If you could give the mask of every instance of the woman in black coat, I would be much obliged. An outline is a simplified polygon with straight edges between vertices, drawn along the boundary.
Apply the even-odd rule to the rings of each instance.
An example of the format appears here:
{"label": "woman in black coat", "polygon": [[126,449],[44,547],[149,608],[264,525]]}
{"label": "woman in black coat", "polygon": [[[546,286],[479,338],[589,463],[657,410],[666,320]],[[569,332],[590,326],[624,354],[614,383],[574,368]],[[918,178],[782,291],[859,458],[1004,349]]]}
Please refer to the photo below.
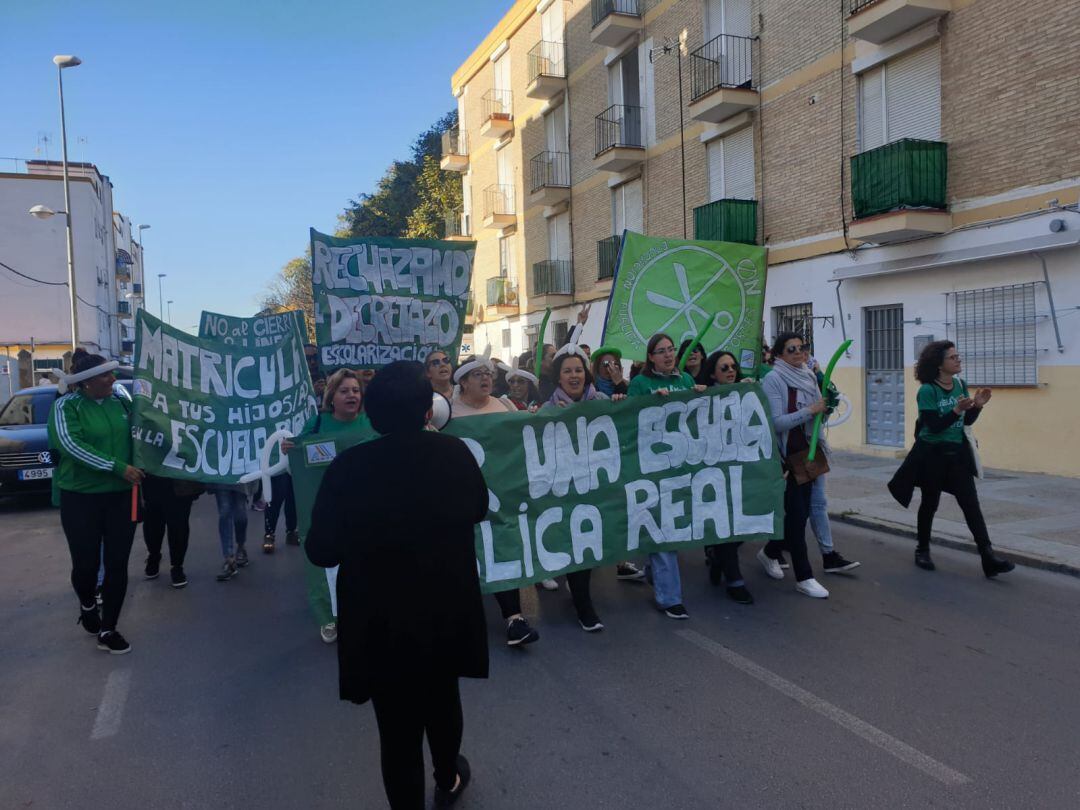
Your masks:
{"label": "woman in black coat", "polygon": [[381,370],[365,393],[366,412],[381,437],[342,452],[327,470],[316,499],[305,550],[312,563],[323,567],[340,566],[337,582],[339,682],[341,700],[373,702],[380,733],[383,779],[392,808],[424,807],[423,751],[417,743],[427,733],[435,772],[437,803],[451,803],[469,781],[468,763],[459,754],[462,730],[458,677],[488,677],[487,636],[475,556],[474,526],[487,515],[488,489],[478,465],[462,440],[423,429],[433,399],[422,364],[400,360]]}

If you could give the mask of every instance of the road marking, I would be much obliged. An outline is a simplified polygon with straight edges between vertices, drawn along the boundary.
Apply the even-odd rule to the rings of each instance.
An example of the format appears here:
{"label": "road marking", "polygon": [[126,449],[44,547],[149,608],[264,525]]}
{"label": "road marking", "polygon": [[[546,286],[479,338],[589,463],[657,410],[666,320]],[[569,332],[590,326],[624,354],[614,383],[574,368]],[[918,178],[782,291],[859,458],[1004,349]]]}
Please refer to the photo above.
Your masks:
{"label": "road marking", "polygon": [[130,686],[131,674],[131,669],[119,669],[111,672],[107,677],[101,702],[98,709],[90,739],[95,740],[113,736],[119,731]]}
{"label": "road marking", "polygon": [[677,630],[676,634],[759,681],[792,698],[807,708],[820,714],[867,741],[883,749],[897,758],[949,786],[965,785],[972,781],[969,777],[949,767],[885,732],[804,689],[703,635],[692,630]]}

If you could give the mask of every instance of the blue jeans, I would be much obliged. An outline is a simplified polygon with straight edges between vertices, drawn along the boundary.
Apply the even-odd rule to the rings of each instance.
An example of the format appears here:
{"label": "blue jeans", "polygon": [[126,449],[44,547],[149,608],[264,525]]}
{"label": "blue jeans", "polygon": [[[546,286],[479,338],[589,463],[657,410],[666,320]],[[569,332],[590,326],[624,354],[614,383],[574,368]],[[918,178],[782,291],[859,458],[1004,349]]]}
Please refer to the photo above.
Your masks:
{"label": "blue jeans", "polygon": [[681,581],[677,553],[673,552],[658,552],[649,554],[649,564],[656,603],[662,610],[682,603]]}
{"label": "blue jeans", "polygon": [[832,553],[834,549],[827,507],[826,488],[826,476],[822,475],[814,480],[811,496],[809,523],[817,541],[822,555]]}
{"label": "blue jeans", "polygon": [[247,500],[245,492],[227,489],[215,489],[214,493],[218,512],[218,523],[219,537],[223,556],[227,558],[234,556],[234,535],[236,548],[242,548],[246,542],[247,516]]}

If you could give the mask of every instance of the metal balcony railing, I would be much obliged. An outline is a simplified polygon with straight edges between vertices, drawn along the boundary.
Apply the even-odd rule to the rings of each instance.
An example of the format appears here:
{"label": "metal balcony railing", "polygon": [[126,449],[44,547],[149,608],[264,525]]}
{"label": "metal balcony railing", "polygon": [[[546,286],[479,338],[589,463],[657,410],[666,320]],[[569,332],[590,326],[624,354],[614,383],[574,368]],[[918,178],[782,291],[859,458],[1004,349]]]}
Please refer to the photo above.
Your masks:
{"label": "metal balcony railing", "polygon": [[640,0],[592,0],[591,4],[592,16],[592,28],[598,26],[604,19],[613,14],[621,14],[640,18]]}
{"label": "metal balcony railing", "polygon": [[563,152],[546,152],[538,154],[530,160],[531,192],[535,192],[543,188],[570,188],[569,153]]}
{"label": "metal balcony railing", "polygon": [[694,209],[694,225],[695,239],[756,244],[757,236],[756,216],[758,204],[756,200],[721,199]]}
{"label": "metal balcony railing", "polygon": [[512,279],[501,277],[487,279],[486,289],[488,306],[518,306],[517,286]]}
{"label": "metal balcony railing", "polygon": [[131,314],[131,303],[125,300],[117,302],[117,313],[121,315],[126,315]]}
{"label": "metal balcony railing", "polygon": [[533,295],[573,295],[573,269],[572,262],[568,260],[545,260],[533,264],[532,283]]}
{"label": "metal balcony railing", "polygon": [[442,132],[442,156],[468,156],[467,139],[467,133],[462,131],[457,127]]}
{"label": "metal balcony railing", "polygon": [[920,208],[943,210],[947,208],[946,184],[947,180],[947,143],[913,139],[903,139],[851,157],[852,206],[856,219],[901,209]]}
{"label": "metal balcony railing", "polygon": [[691,74],[691,103],[722,87],[751,89],[753,75],[752,38],[732,35],[719,35],[690,54]]}
{"label": "metal balcony railing", "polygon": [[511,120],[513,116],[512,91],[503,89],[491,89],[482,96],[482,115],[485,120],[490,119]]}
{"label": "metal balcony railing", "polygon": [[453,237],[466,237],[471,235],[468,219],[462,210],[458,210],[446,214],[444,220],[444,233],[446,238]]}
{"label": "metal balcony railing", "polygon": [[565,51],[564,43],[541,40],[527,53],[528,79],[530,83],[542,76],[561,78],[566,78],[564,55]]}
{"label": "metal balcony railing", "polygon": [[859,13],[868,7],[883,1],[881,0],[848,0],[848,12],[849,16]]}
{"label": "metal balcony railing", "polygon": [[516,211],[514,186],[509,184],[494,184],[484,189],[484,208],[485,218],[496,215],[514,215]]}
{"label": "metal balcony railing", "polygon": [[613,236],[597,241],[598,280],[610,279],[614,277],[617,265],[618,255],[621,243],[621,236]]}
{"label": "metal balcony railing", "polygon": [[599,155],[611,148],[622,147],[643,148],[642,125],[642,108],[638,106],[622,105],[613,105],[595,117],[595,154]]}
{"label": "metal balcony railing", "polygon": [[132,293],[135,295],[142,295],[143,289],[142,290],[143,284],[136,282],[132,284]]}

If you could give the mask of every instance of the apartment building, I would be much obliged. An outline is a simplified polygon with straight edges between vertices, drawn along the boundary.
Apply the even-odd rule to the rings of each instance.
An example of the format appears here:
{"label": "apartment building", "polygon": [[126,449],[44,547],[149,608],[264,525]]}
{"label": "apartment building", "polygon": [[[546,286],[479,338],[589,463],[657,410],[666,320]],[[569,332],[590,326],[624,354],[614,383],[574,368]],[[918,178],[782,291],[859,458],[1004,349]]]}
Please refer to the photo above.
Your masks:
{"label": "apartment building", "polygon": [[[71,349],[70,309],[67,282],[67,241],[63,214],[42,221],[29,216],[29,208],[40,204],[59,212],[65,209],[60,161],[18,160],[0,169],[0,260],[24,276],[0,267],[0,363],[7,371],[0,397],[7,398],[9,381],[13,388],[34,383],[50,369],[60,368]],[[131,302],[125,296],[135,259],[129,250],[118,253],[111,181],[91,163],[69,163],[78,317],[78,343],[115,360],[125,356],[120,322],[131,316]]]}
{"label": "apartment building", "polygon": [[1037,0],[1021,5],[988,0],[617,0],[516,2],[451,78],[461,125],[444,143],[443,167],[462,172],[465,207],[452,226],[478,240],[473,347],[509,357],[530,345],[545,308],[551,306],[557,335],[572,321],[581,302],[596,301],[582,340],[597,346],[622,230],[763,244],[770,249],[765,340],[787,327],[802,330],[825,359],[848,337],[855,341],[834,377],[853,405],[851,418],[829,433],[833,446],[892,455],[910,445],[915,422],[913,362],[925,341],[948,338],[959,345],[970,384],[993,386],[996,396],[977,427],[985,464],[1076,475],[1080,438],[1059,428],[1055,415],[1071,411],[1080,385],[1080,272],[1080,150],[1076,133],[1080,127],[1080,19],[1063,4]]}

